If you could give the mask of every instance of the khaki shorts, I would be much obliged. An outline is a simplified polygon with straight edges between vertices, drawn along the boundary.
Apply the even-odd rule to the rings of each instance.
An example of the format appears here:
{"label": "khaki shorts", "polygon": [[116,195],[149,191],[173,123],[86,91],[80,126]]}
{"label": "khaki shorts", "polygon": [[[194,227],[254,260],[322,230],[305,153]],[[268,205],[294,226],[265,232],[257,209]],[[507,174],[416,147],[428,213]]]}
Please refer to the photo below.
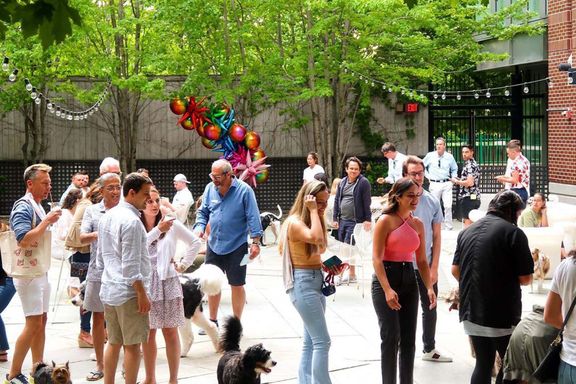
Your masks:
{"label": "khaki shorts", "polygon": [[133,298],[119,306],[104,305],[104,313],[108,335],[108,340],[111,344],[124,345],[133,345],[143,343],[148,340],[149,328],[149,318],[148,313],[144,314],[138,313],[138,309],[137,298]]}

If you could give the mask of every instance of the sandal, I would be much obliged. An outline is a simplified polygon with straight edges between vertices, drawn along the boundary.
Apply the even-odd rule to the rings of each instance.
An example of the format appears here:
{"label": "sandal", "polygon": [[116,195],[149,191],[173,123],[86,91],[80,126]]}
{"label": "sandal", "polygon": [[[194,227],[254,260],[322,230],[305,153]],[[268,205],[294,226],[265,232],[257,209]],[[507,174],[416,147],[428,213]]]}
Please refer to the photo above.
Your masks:
{"label": "sandal", "polygon": [[92,370],[86,378],[87,381],[97,381],[103,378],[104,376],[104,375],[103,371],[95,370],[93,372]]}
{"label": "sandal", "polygon": [[8,360],[8,353],[7,351],[3,351],[1,352],[0,353],[0,362],[7,362]]}

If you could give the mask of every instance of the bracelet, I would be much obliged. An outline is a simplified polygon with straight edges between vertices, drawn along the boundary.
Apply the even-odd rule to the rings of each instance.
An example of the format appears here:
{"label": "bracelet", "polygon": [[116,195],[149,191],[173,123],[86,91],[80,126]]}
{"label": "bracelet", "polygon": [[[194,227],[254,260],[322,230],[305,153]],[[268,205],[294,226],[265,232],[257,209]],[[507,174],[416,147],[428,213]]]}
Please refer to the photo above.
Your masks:
{"label": "bracelet", "polygon": [[252,242],[251,245],[254,245],[259,246],[259,243],[255,242]]}

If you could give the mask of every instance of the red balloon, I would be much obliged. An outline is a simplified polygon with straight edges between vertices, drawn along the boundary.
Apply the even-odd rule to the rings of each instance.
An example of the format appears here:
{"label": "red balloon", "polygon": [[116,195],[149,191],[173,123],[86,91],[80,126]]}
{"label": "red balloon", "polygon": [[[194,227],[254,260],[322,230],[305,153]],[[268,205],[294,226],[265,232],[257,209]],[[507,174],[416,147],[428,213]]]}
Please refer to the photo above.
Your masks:
{"label": "red balloon", "polygon": [[205,137],[205,129],[206,125],[202,124],[204,125],[201,125],[197,128],[197,132],[200,137]]}
{"label": "red balloon", "polygon": [[265,169],[260,173],[255,176],[256,182],[259,184],[261,184],[265,182],[269,179],[269,168]]}
{"label": "red balloon", "polygon": [[181,122],[181,126],[185,129],[188,130],[194,130],[193,124],[191,118],[188,118]]}
{"label": "red balloon", "polygon": [[232,125],[232,126],[229,130],[229,135],[232,140],[233,141],[237,143],[244,141],[247,132],[246,128],[243,125],[236,123]]}
{"label": "red balloon", "polygon": [[202,145],[208,149],[212,149],[216,146],[215,141],[207,139],[208,138],[203,137],[201,141],[202,141]]}
{"label": "red balloon", "polygon": [[179,115],[181,115],[185,113],[188,105],[188,102],[179,98],[175,98],[171,100],[170,104],[170,108],[173,113]]}
{"label": "red balloon", "polygon": [[246,134],[246,136],[244,142],[247,148],[251,150],[257,150],[260,145],[260,137],[256,132],[252,131],[251,131]]}
{"label": "red balloon", "polygon": [[207,139],[212,140],[218,140],[221,138],[222,134],[222,130],[220,126],[216,125],[207,125],[204,129],[204,135]]}
{"label": "red balloon", "polygon": [[253,152],[252,156],[252,160],[255,161],[256,161],[265,157],[267,157],[266,156],[265,152],[261,149],[260,148]]}

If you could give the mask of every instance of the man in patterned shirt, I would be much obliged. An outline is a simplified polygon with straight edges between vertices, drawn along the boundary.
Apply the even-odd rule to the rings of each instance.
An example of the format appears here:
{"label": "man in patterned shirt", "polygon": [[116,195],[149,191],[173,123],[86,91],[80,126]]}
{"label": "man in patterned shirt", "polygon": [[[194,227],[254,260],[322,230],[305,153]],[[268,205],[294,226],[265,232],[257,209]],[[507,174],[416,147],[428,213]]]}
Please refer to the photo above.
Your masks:
{"label": "man in patterned shirt", "polygon": [[459,199],[461,216],[464,222],[464,228],[468,227],[472,222],[469,217],[469,212],[480,207],[480,196],[479,181],[480,173],[479,168],[474,159],[474,150],[472,146],[467,144],[462,147],[462,156],[464,163],[460,178],[451,178],[452,182],[460,187],[459,196],[458,194]]}
{"label": "man in patterned shirt", "polygon": [[530,163],[527,158],[523,156],[521,143],[519,140],[513,139],[508,142],[506,150],[509,159],[506,170],[505,175],[496,176],[497,181],[504,184],[505,189],[509,189],[517,193],[521,198],[525,205],[529,196],[530,176]]}

